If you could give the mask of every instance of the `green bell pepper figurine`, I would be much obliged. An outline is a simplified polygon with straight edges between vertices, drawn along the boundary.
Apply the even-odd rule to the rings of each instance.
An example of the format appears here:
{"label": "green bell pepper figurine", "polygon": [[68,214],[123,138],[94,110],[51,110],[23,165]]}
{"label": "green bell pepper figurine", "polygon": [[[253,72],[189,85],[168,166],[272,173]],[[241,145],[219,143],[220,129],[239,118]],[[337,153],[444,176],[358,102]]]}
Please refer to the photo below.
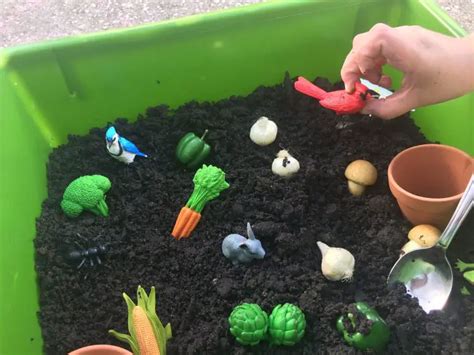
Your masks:
{"label": "green bell pepper figurine", "polygon": [[374,350],[378,352],[382,351],[387,344],[390,338],[390,330],[388,326],[385,322],[374,309],[370,307],[364,302],[358,302],[349,306],[349,312],[341,316],[337,321],[337,330],[343,335],[344,339],[349,345],[361,350]]}
{"label": "green bell pepper figurine", "polygon": [[182,137],[177,146],[176,153],[177,159],[189,169],[195,169],[201,166],[210,153],[211,148],[204,140],[208,130],[205,131],[201,138],[199,138],[193,133],[188,133]]}

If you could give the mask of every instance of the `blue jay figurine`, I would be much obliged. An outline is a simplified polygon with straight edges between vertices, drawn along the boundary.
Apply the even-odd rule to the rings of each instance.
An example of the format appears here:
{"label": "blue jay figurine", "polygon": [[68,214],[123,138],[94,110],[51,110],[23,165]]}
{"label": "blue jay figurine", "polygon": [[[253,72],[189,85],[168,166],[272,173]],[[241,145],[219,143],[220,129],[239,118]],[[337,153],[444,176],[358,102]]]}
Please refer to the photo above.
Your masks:
{"label": "blue jay figurine", "polygon": [[133,162],[136,155],[143,157],[147,157],[147,155],[139,151],[135,144],[123,137],[121,138],[113,126],[110,126],[106,132],[106,143],[107,149],[110,155],[116,159],[126,164],[129,164]]}

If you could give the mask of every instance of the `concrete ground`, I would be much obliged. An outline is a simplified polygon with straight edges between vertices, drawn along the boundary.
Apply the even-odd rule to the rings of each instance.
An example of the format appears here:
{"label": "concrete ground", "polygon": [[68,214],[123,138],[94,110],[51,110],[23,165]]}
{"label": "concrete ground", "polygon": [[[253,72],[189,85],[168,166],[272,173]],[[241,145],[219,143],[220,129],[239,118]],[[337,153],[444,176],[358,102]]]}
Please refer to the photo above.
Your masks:
{"label": "concrete ground", "polygon": [[469,33],[474,33],[474,0],[436,0],[447,13],[453,18]]}
{"label": "concrete ground", "polygon": [[[126,27],[145,23],[152,22],[220,9],[260,2],[263,0],[109,0],[0,0],[0,47],[5,47],[28,43],[75,34],[91,32],[114,28]],[[474,32],[474,0],[438,0],[441,6],[469,32]]]}

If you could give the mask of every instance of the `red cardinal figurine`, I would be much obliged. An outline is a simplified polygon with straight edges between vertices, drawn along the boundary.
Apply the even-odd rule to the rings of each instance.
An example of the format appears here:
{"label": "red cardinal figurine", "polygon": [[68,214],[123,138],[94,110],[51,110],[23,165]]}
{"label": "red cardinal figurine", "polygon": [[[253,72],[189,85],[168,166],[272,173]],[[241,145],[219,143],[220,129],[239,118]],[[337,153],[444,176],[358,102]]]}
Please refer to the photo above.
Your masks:
{"label": "red cardinal figurine", "polygon": [[331,110],[335,111],[337,115],[358,113],[365,105],[367,99],[371,98],[368,88],[362,84],[358,82],[355,85],[355,91],[349,95],[345,90],[339,90],[331,92],[327,92],[312,83],[303,77],[298,77],[298,79],[295,83],[294,86],[296,90],[304,94],[312,97],[320,101],[321,106]]}

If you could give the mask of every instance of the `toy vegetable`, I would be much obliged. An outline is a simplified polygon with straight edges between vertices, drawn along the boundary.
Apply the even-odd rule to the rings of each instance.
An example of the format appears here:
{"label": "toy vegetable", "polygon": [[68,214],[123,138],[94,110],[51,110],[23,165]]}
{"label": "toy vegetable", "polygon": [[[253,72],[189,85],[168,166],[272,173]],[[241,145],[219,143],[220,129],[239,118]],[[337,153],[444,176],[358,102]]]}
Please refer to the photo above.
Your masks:
{"label": "toy vegetable", "polygon": [[244,345],[257,345],[266,336],[268,325],[268,316],[266,312],[261,309],[259,305],[255,304],[244,303],[236,307],[235,307],[228,319],[231,334],[235,337],[238,342]]}
{"label": "toy vegetable", "polygon": [[179,214],[172,232],[172,236],[178,240],[184,237],[188,238],[196,227],[201,217],[201,212],[207,203],[219,196],[220,192],[228,188],[229,184],[225,180],[225,172],[215,166],[209,165],[210,166],[203,165],[195,174],[193,179],[194,185],[194,190],[185,207],[182,208]]}
{"label": "toy vegetable", "polygon": [[278,129],[277,125],[266,117],[262,116],[257,120],[251,128],[250,133],[250,139],[258,145],[263,146],[269,145],[275,141],[277,135]]}
{"label": "toy vegetable", "polygon": [[418,225],[414,227],[410,230],[408,234],[408,238],[412,241],[416,242],[418,244],[422,247],[426,248],[434,246],[438,241],[441,234],[441,231],[437,228],[433,226],[425,224],[421,224],[423,225]]}
{"label": "toy vegetable", "polygon": [[130,335],[119,333],[113,330],[109,330],[109,334],[113,335],[117,339],[128,343],[135,355],[166,355],[166,341],[172,337],[171,325],[168,323],[164,328],[156,313],[155,308],[156,303],[155,288],[152,286],[149,297],[143,288],[139,286],[137,292],[137,305],[133,302],[127,294],[123,293],[123,296],[127,304],[128,312],[128,327]]}
{"label": "toy vegetable", "polygon": [[68,217],[78,217],[85,209],[97,215],[108,216],[108,207],[105,201],[106,195],[105,195],[111,187],[111,182],[107,177],[100,175],[90,175],[80,177],[71,182],[65,190],[61,204],[61,208]]}
{"label": "toy vegetable", "polygon": [[269,331],[272,344],[290,346],[294,345],[302,339],[304,335],[306,326],[306,322],[304,314],[301,309],[292,304],[286,303],[285,304],[276,306],[269,317]]}
{"label": "toy vegetable", "polygon": [[369,186],[375,184],[377,177],[377,171],[375,167],[369,162],[364,160],[356,160],[348,165],[345,171],[345,176],[348,180],[348,188],[351,193],[355,196],[360,196],[364,193],[366,186]]}
{"label": "toy vegetable", "polygon": [[277,175],[288,178],[298,172],[300,168],[299,162],[286,150],[280,150],[277,154],[277,156],[274,160],[272,164],[272,172]]}
{"label": "toy vegetable", "polygon": [[321,252],[322,256],[321,268],[323,274],[328,280],[335,281],[351,281],[353,273],[355,264],[355,260],[353,255],[347,250],[342,248],[330,247],[322,242],[318,241],[317,244]]}
{"label": "toy vegetable", "polygon": [[349,306],[349,312],[341,316],[337,321],[337,329],[343,336],[345,341],[350,345],[360,350],[369,350],[382,351],[390,339],[390,330],[385,322],[374,309],[370,307],[364,302],[358,302]]}
{"label": "toy vegetable", "polygon": [[[472,285],[474,285],[474,268],[474,263],[466,263],[458,259],[458,260],[455,266],[460,272],[463,272],[463,277]],[[469,271],[465,271],[468,269],[473,269],[473,270]]]}
{"label": "toy vegetable", "polygon": [[409,232],[408,235],[409,240],[402,248],[401,252],[401,256],[409,252],[420,249],[427,248],[434,246],[437,242],[441,234],[440,230],[433,226],[425,224],[414,226]]}
{"label": "toy vegetable", "polygon": [[206,129],[200,139],[193,133],[188,133],[182,137],[177,146],[176,151],[176,155],[177,159],[189,169],[194,169],[202,165],[202,164],[209,154],[211,147],[203,140],[208,132]]}
{"label": "toy vegetable", "polygon": [[463,277],[472,285],[474,285],[474,270],[470,270],[472,271],[467,271],[463,273]]}

